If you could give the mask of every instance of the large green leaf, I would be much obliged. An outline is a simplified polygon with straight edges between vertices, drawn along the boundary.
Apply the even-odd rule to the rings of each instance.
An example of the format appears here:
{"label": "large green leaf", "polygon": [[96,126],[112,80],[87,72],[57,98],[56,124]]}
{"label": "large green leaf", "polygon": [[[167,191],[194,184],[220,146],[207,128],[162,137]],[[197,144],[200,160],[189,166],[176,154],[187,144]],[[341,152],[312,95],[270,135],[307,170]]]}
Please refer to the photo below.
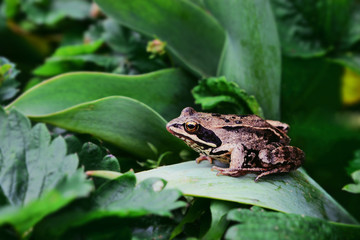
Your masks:
{"label": "large green leaf", "polygon": [[[86,72],[65,74],[53,78],[40,84],[26,92],[9,105],[7,109],[15,108],[24,114],[31,117],[46,115],[61,111],[79,104],[90,101],[110,96],[120,95],[136,99],[148,105],[161,114],[166,119],[170,119],[176,117],[183,108],[192,104],[192,98],[189,89],[195,84],[190,77],[180,70],[174,69],[168,69],[146,74],[133,76],[98,73],[90,73]],[[115,114],[121,112],[112,112],[111,117]]]}
{"label": "large green leaf", "polygon": [[349,225],[330,222],[320,219],[301,215],[277,213],[273,212],[266,212],[261,209],[256,208],[252,208],[252,210],[246,209],[235,209],[230,211],[228,215],[228,220],[229,220],[241,223],[230,227],[225,236],[225,239],[247,239],[251,240],[272,239],[288,239],[297,240],[308,239],[312,240],[323,239],[360,239],[360,225]]}
{"label": "large green leaf", "polygon": [[127,97],[114,96],[81,104],[57,113],[42,116],[30,117],[34,120],[52,124],[72,131],[91,134],[120,147],[125,150],[143,158],[156,157],[149,143],[156,147],[159,153],[163,153],[167,151],[179,151],[187,148],[185,144],[166,131],[166,122],[160,115],[143,103]]}
{"label": "large green leaf", "polygon": [[161,40],[167,42],[168,49],[188,67],[192,70],[201,75],[215,75],[222,48],[224,43],[224,35],[223,31],[214,19],[202,9],[189,1],[183,0],[172,1],[164,0],[154,0],[150,1],[138,0],[120,0],[116,1],[108,0],[97,0],[97,2],[104,12],[124,25],[146,34],[152,37],[157,37]]}
{"label": "large green leaf", "polygon": [[[301,214],[333,221],[349,223],[356,223],[356,220],[348,213],[315,182],[302,170],[298,170],[288,174],[278,175],[274,175],[264,178],[258,183],[254,182],[255,175],[251,174],[236,178],[227,176],[216,176],[216,172],[210,170],[212,166],[208,163],[196,164],[194,161],[156,168],[152,170],[136,173],[137,179],[141,180],[147,178],[160,176],[168,182],[167,188],[176,188],[182,191],[184,195],[217,199],[253,205],[267,208],[282,212]],[[92,172],[91,175],[113,178],[119,173],[103,171],[98,172]]]}
{"label": "large green leaf", "polygon": [[59,137],[50,142],[50,134],[47,130],[44,124],[38,124],[31,130],[30,121],[22,115],[16,111],[11,111],[8,117],[0,107],[0,180],[1,194],[6,201],[1,201],[0,214],[0,225],[10,223],[21,234],[25,233],[39,221],[47,215],[63,207],[76,198],[86,196],[92,188],[92,184],[86,180],[82,170],[77,170],[78,162],[76,155],[66,155],[66,147],[64,139]]}
{"label": "large green leaf", "polygon": [[262,107],[267,118],[279,118],[280,90],[280,76],[281,70],[280,47],[275,23],[269,2],[261,0],[242,0],[244,1],[230,0],[225,2],[214,0],[205,0],[206,5],[224,28],[227,34],[226,42],[218,69],[218,75],[224,75],[228,80],[237,82],[242,89],[246,90],[248,94],[254,95]]}
{"label": "large green leaf", "polygon": [[[344,185],[349,182],[349,178],[345,170],[348,161],[353,158],[353,152],[359,148],[360,144],[360,136],[359,131],[349,128],[342,119],[340,110],[342,109],[340,93],[340,87],[343,68],[337,64],[332,63],[322,58],[310,59],[297,59],[284,57],[283,61],[282,100],[281,110],[283,109],[282,116],[282,120],[290,125],[291,128],[289,134],[292,139],[292,145],[300,147],[306,154],[306,159],[304,166],[312,177],[333,196],[344,206],[358,218],[360,217],[360,205],[356,203],[360,201],[360,196],[352,195],[340,190]],[[336,181],[333,180],[336,175]]]}
{"label": "large green leaf", "polygon": [[37,232],[46,236],[58,236],[62,234],[71,227],[80,226],[92,221],[99,219],[103,219],[107,217],[131,218],[153,214],[160,216],[172,216],[171,210],[184,206],[186,202],[178,201],[181,194],[178,190],[170,189],[163,189],[167,182],[158,178],[147,179],[141,182],[136,185],[136,179],[134,173],[128,172],[121,176],[104,184],[98,189],[95,192],[87,202],[83,201],[81,206],[76,206],[51,217],[42,222]]}

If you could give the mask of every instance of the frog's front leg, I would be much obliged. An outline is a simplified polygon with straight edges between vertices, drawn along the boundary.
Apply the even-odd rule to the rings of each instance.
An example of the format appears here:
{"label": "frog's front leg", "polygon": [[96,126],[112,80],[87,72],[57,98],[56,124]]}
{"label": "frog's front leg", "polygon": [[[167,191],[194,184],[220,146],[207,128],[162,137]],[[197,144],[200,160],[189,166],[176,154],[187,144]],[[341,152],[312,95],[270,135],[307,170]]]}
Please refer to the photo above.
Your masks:
{"label": "frog's front leg", "polygon": [[195,160],[197,164],[198,162],[198,165],[201,161],[208,160],[210,163],[211,164],[213,163],[213,159],[209,156],[203,154],[199,154],[201,155]]}
{"label": "frog's front leg", "polygon": [[212,170],[216,170],[218,171],[217,175],[237,176],[245,175],[246,173],[241,170],[241,168],[245,160],[245,154],[244,145],[240,144],[238,145],[232,149],[230,157],[230,164],[229,168],[223,168],[215,166],[212,167]]}

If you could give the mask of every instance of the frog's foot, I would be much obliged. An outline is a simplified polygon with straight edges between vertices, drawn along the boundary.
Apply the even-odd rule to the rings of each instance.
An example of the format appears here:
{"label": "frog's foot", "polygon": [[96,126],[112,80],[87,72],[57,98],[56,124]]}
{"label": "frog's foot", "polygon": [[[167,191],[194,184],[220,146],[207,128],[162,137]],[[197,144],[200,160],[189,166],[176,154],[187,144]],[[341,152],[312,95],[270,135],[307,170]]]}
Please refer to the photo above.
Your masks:
{"label": "frog's foot", "polygon": [[213,159],[210,157],[205,155],[201,155],[197,158],[196,159],[196,163],[198,164],[202,161],[207,160],[212,164],[213,163]]}
{"label": "frog's foot", "polygon": [[257,173],[262,172],[261,174],[256,177],[255,181],[256,183],[259,179],[260,178],[266,175],[278,172],[281,172],[277,169],[270,170],[267,168],[222,168],[214,166],[213,165],[212,170],[216,170],[218,171],[217,175],[223,175],[236,177],[245,175],[249,173]]}
{"label": "frog's foot", "polygon": [[287,172],[289,172],[295,169],[294,168],[292,165],[285,165],[283,166],[281,167],[283,168],[275,168],[270,170],[264,171],[259,175],[256,177],[254,181],[257,182],[258,182],[259,179],[264,176],[276,173]]}
{"label": "frog's foot", "polygon": [[222,175],[235,177],[240,176],[246,175],[248,173],[245,169],[237,168],[223,168],[215,166],[213,166],[212,169],[218,171],[217,174],[217,176]]}

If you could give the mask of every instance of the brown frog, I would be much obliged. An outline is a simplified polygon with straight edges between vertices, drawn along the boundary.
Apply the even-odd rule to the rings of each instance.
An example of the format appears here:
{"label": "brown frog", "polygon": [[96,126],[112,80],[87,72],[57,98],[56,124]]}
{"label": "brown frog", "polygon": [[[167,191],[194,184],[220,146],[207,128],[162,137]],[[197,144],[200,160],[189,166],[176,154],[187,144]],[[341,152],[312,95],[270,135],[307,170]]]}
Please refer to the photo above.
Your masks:
{"label": "brown frog", "polygon": [[181,139],[189,146],[201,155],[195,160],[198,163],[204,160],[209,160],[211,164],[213,159],[229,165],[229,168],[213,167],[220,175],[239,176],[249,173],[260,173],[255,179],[255,183],[262,177],[273,173],[288,172],[295,170],[302,165],[306,154],[300,149],[293,146],[289,146],[290,139],[287,135],[289,127],[287,124],[278,121],[270,120],[265,120],[255,115],[226,115],[214,113],[210,113],[196,112],[192,107],[187,107],[182,111],[180,116],[170,121],[167,125],[167,130],[175,136]]}

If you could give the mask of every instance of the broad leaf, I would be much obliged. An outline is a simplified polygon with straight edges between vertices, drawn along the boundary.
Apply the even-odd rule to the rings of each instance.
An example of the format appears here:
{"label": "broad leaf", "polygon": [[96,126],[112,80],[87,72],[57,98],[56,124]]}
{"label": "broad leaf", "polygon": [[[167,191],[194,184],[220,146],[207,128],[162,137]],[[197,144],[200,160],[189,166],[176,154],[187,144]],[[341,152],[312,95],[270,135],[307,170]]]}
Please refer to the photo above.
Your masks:
{"label": "broad leaf", "polygon": [[160,0],[145,1],[143,0],[134,0],[130,1],[124,0],[115,1],[109,0],[96,0],[98,4],[106,14],[113,18],[122,24],[152,37],[156,36],[161,40],[166,42],[169,51],[179,59],[189,68],[198,74],[204,76],[215,75],[217,67],[224,41],[224,35],[223,31],[214,19],[202,9],[189,1],[183,0],[174,1]]}
{"label": "broad leaf", "polygon": [[354,172],[351,175],[351,176],[355,183],[353,184],[349,184],[343,187],[343,190],[353,193],[360,193],[360,170],[358,170]]}
{"label": "broad leaf", "polygon": [[[98,73],[90,73],[86,72],[66,74],[55,77],[36,86],[23,94],[7,107],[9,109],[16,107],[17,110],[28,116],[33,117],[56,113],[76,105],[106,97],[119,95],[133,98],[142,102],[148,105],[158,112],[166,119],[171,119],[179,115],[179,113],[184,107],[192,105],[192,98],[189,89],[195,85],[192,78],[180,70],[174,69],[168,69],[146,74],[133,76]],[[110,116],[115,116],[113,112]]]}
{"label": "broad leaf", "polygon": [[44,124],[39,124],[31,129],[29,120],[19,113],[15,111],[11,111],[8,117],[1,108],[0,111],[0,138],[2,139],[0,143],[0,186],[7,204],[3,204],[0,208],[0,225],[7,223],[12,224],[21,235],[26,232],[45,216],[63,207],[76,198],[87,196],[92,188],[92,184],[87,180],[81,170],[77,170],[78,160],[75,155],[66,155],[66,148],[65,141],[59,137],[50,142],[50,134],[47,130]]}
{"label": "broad leaf", "polygon": [[157,113],[146,105],[131,98],[114,96],[105,98],[98,100],[81,104],[57,113],[42,116],[32,117],[33,120],[44,122],[77,132],[91,134],[99,138],[109,142],[137,156],[145,158],[156,158],[156,153],[154,153],[149,143],[155,146],[159,153],[163,153],[168,151],[177,152],[187,148],[185,144],[177,138],[173,138],[171,134],[166,131],[166,121]]}
{"label": "broad leaf", "polygon": [[224,113],[241,114],[247,114],[251,113],[255,114],[259,116],[263,116],[262,110],[254,96],[250,96],[234,82],[228,82],[225,77],[220,77],[218,78],[210,78],[202,80],[200,82],[192,91],[196,104],[200,104],[204,110]]}
{"label": "broad leaf", "polygon": [[172,216],[171,211],[179,207],[183,207],[185,203],[177,200],[182,195],[178,190],[168,189],[163,190],[166,182],[158,178],[147,179],[136,185],[136,180],[135,176],[131,171],[117,178],[102,185],[92,196],[89,202],[83,202],[81,206],[78,206],[53,216],[40,224],[42,228],[41,233],[47,236],[58,236],[62,234],[69,228],[83,225],[97,219],[102,219],[106,217],[130,218],[153,214],[161,216]]}
{"label": "broad leaf", "polygon": [[[302,214],[323,219],[348,223],[356,223],[356,220],[348,213],[301,169],[287,174],[270,175],[264,178],[258,183],[254,182],[255,175],[251,174],[235,178],[227,176],[216,176],[216,172],[211,171],[211,165],[208,163],[197,164],[193,161],[156,168],[157,169],[135,173],[139,180],[151,177],[156,177],[160,176],[168,182],[167,188],[176,188],[183,192],[184,195],[210,198],[248,204],[267,208],[282,212],[291,213]],[[93,176],[98,176],[110,178],[114,178],[119,173],[95,171],[90,174]]]}
{"label": "broad leaf", "polygon": [[252,208],[252,210],[246,209],[235,209],[230,211],[228,215],[228,220],[229,220],[241,223],[231,226],[225,235],[225,239],[247,239],[252,240],[259,239],[291,239],[295,240],[310,239],[359,239],[360,235],[360,225],[352,225],[340,224],[326,221],[322,219],[314,218],[302,215],[288,214],[270,212],[266,212],[257,208]]}
{"label": "broad leaf", "polygon": [[226,42],[218,68],[218,76],[224,75],[228,80],[235,82],[250,95],[254,95],[262,107],[267,118],[275,119],[279,118],[281,64],[280,51],[280,47],[275,22],[269,2],[260,0],[244,0],[240,1],[234,0],[228,0],[225,5],[222,1],[212,0],[205,0],[206,5],[210,12],[215,16],[226,31]]}

